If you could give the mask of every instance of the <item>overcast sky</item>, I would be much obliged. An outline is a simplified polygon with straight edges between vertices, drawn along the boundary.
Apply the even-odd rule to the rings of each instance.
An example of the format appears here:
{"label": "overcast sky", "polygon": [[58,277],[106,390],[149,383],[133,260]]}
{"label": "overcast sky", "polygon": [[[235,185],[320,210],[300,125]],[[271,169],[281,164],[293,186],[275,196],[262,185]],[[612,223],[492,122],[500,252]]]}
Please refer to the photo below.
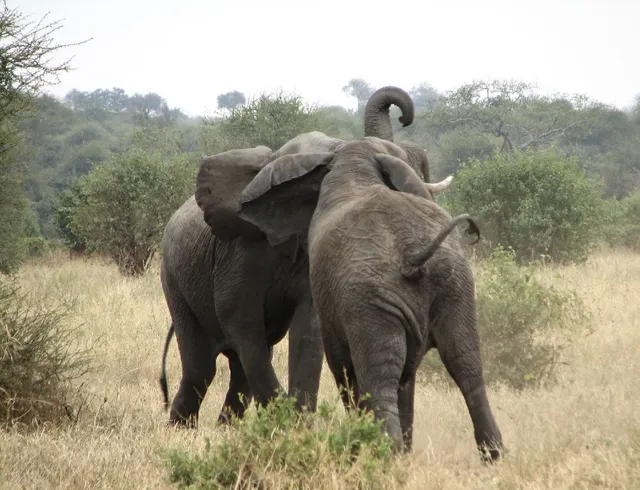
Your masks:
{"label": "overcast sky", "polygon": [[629,106],[640,91],[640,0],[539,0],[524,2],[513,0],[379,0],[327,0],[313,2],[301,0],[111,0],[104,2],[85,0],[8,0],[9,5],[37,18],[50,11],[51,20],[62,19],[65,27],[56,33],[56,41],[63,43],[93,38],[88,44],[66,50],[65,56],[74,55],[74,71],[63,76],[61,84],[49,90],[60,97],[73,88],[89,91],[99,88],[121,87],[129,94],[155,92],[190,115],[207,115],[215,111],[217,94],[237,89],[249,96],[279,88],[302,95],[309,102],[355,107],[355,101],[340,90],[351,77],[362,77],[375,87],[394,84],[406,89],[425,81],[442,92],[477,79],[513,79],[537,84],[542,90],[586,94],[603,102],[623,108]]}

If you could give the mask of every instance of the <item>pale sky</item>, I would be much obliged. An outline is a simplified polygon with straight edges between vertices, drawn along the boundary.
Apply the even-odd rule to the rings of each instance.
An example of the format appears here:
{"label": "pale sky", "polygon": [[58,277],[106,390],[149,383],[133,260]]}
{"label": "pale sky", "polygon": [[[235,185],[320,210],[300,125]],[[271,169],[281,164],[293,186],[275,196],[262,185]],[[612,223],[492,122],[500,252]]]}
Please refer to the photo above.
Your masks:
{"label": "pale sky", "polygon": [[407,90],[423,81],[443,92],[474,80],[511,79],[537,84],[541,90],[585,94],[597,100],[623,108],[630,106],[640,89],[640,0],[540,0],[521,2],[514,0],[379,0],[325,0],[321,2],[272,0],[108,0],[8,0],[8,5],[36,18],[50,12],[50,20],[63,19],[64,26],[54,37],[62,43],[94,38],[87,44],[67,50],[65,56],[74,55],[73,72],[63,75],[61,84],[49,90],[60,97],[73,88],[90,91],[100,88],[122,87],[128,94],[155,92],[190,115],[214,114],[217,94],[236,89],[250,96],[279,89],[296,93],[312,103],[355,107],[355,101],[340,90],[351,77],[362,77],[374,86],[396,85]]}

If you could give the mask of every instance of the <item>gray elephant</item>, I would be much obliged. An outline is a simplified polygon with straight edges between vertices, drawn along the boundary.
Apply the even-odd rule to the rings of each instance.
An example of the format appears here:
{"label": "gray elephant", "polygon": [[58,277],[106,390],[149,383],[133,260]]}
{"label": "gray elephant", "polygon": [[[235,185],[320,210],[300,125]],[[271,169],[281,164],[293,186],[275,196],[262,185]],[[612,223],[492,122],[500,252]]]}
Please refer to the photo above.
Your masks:
{"label": "gray elephant", "polygon": [[[319,316],[327,361],[340,390],[351,386],[356,403],[373,410],[398,448],[411,449],[416,371],[427,350],[435,347],[447,369],[464,396],[474,428],[476,442],[485,461],[498,460],[502,449],[502,437],[491,410],[484,385],[477,330],[473,274],[461,246],[460,233],[450,234],[461,221],[469,221],[469,232],[480,233],[472,220],[465,215],[454,219],[433,201],[432,192],[444,187],[424,184],[410,164],[408,153],[394,143],[373,137],[342,144],[336,151],[282,156],[265,166],[242,192],[240,217],[259,227],[273,247],[285,243],[295,236],[308,236],[309,273],[314,306]],[[366,402],[361,399],[366,392],[372,396]],[[346,393],[342,399],[348,404]]]}
{"label": "gray elephant", "polygon": [[217,356],[222,353],[228,358],[230,373],[229,387],[218,421],[226,423],[230,415],[243,416],[246,405],[252,398],[264,405],[282,389],[271,363],[272,347],[289,332],[289,393],[297,397],[299,406],[306,405],[314,411],[321,369],[323,353],[320,333],[312,315],[306,254],[300,251],[298,242],[271,247],[257,227],[237,217],[240,192],[268,161],[284,154],[312,151],[330,151],[344,142],[313,131],[295,138],[274,153],[267,147],[233,150],[202,159],[195,195],[186,201],[171,217],[165,229],[162,246],[161,283],[172,321],[165,343],[160,381],[166,408],[168,404],[168,391],[165,370],[166,355],[172,335],[176,334],[182,365],[182,378],[170,412],[170,423],[195,426],[202,400],[215,374]]}
{"label": "gray elephant", "polygon": [[[260,230],[237,215],[240,192],[265,165],[283,155],[333,151],[345,142],[318,132],[298,135],[274,153],[267,147],[229,151],[203,159],[197,181],[196,193],[170,219],[164,232],[161,280],[172,321],[165,343],[160,381],[166,407],[169,402],[164,360],[174,331],[177,338],[182,365],[182,380],[170,411],[170,421],[174,423],[196,420],[200,405],[215,374],[215,360],[221,352],[228,358],[231,379],[219,421],[226,422],[230,413],[242,417],[245,405],[238,400],[241,393],[248,402],[254,397],[263,405],[281,388],[271,364],[272,346],[281,340],[289,329],[289,393],[297,397],[299,405],[306,404],[314,410],[322,362],[322,345],[319,330],[311,311],[305,236],[271,247]],[[392,137],[388,111],[391,104],[399,105],[403,115],[401,121],[406,126],[413,121],[413,103],[407,93],[396,87],[386,87],[373,94],[366,109],[365,129]],[[409,158],[413,168],[428,181],[429,171],[424,151],[419,149]]]}

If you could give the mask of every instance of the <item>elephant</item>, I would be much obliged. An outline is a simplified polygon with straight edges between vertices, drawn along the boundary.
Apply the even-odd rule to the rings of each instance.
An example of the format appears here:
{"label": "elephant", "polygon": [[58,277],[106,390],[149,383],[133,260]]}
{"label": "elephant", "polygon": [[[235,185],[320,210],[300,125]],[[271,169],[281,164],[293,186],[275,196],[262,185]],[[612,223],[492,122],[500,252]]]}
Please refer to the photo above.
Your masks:
{"label": "elephant", "polygon": [[476,321],[475,288],[472,272],[461,245],[461,234],[454,228],[464,221],[469,222],[468,233],[481,236],[474,221],[466,215],[454,218],[434,202],[433,194],[447,185],[425,183],[409,163],[409,154],[396,144],[375,136],[346,142],[334,151],[283,155],[263,167],[241,193],[239,216],[259,228],[273,247],[286,242],[297,236],[306,236],[312,300],[319,319],[326,359],[347,408],[351,405],[345,388],[352,387],[354,404],[373,411],[399,451],[412,449],[416,371],[424,355],[432,348],[436,348],[446,368],[463,395],[474,427],[475,440],[483,461],[491,462],[499,459],[503,449],[502,436],[493,415],[484,385]]}
{"label": "elephant", "polygon": [[[231,379],[218,421],[225,424],[230,415],[243,417],[245,405],[239,401],[240,393],[247,402],[254,398],[261,404],[266,404],[281,387],[271,364],[272,347],[289,332],[289,393],[297,397],[299,406],[307,405],[312,411],[315,407],[323,354],[321,336],[311,306],[311,295],[307,278],[306,236],[297,237],[274,248],[269,245],[262,231],[237,215],[240,192],[266,164],[284,155],[334,151],[346,142],[315,131],[296,136],[275,152],[265,146],[232,150],[202,159],[195,194],[176,211],[165,228],[162,245],[161,282],[172,321],[165,340],[160,379],[165,409],[169,408],[165,365],[168,348],[174,332],[178,342],[182,366],[182,379],[170,411],[170,423],[195,425],[201,403],[215,374],[215,361],[220,352],[228,358]],[[389,105],[396,104],[402,111],[402,125],[411,125],[414,115],[413,102],[405,91],[389,85],[373,94],[365,112],[365,130],[382,132],[388,138],[392,138],[389,116]],[[424,151],[420,149],[409,158],[412,166],[428,183],[429,171]]]}
{"label": "elephant", "polygon": [[169,421],[174,425],[196,427],[201,403],[215,374],[217,356],[222,353],[228,358],[231,381],[217,422],[226,424],[232,415],[242,417],[248,402],[254,399],[263,406],[282,389],[271,363],[273,348],[289,331],[289,393],[297,397],[297,406],[315,410],[323,353],[320,333],[312,314],[308,281],[308,262],[305,254],[299,252],[298,245],[271,247],[256,227],[236,216],[240,192],[267,162],[289,152],[330,151],[343,142],[312,131],[293,139],[276,152],[264,146],[232,150],[202,159],[195,192],[171,217],[165,229],[162,242],[161,283],[171,318],[171,324],[165,341],[160,379],[165,409],[169,408],[165,363],[170,340],[175,332],[181,358],[182,376],[179,388],[171,406]]}

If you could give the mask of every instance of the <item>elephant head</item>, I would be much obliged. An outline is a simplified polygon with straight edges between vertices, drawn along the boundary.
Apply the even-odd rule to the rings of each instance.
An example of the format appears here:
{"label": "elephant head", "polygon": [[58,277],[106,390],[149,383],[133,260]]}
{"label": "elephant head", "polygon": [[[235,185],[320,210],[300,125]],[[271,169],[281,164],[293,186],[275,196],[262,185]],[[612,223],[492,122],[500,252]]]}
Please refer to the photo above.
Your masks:
{"label": "elephant head", "polygon": [[[404,127],[410,125],[414,118],[414,107],[412,99],[406,91],[394,86],[386,86],[373,93],[365,107],[364,126],[364,137],[376,137],[393,142],[393,135],[389,112],[389,108],[393,104],[398,106],[401,110],[403,115],[399,119]],[[430,175],[429,164],[425,149],[410,141],[402,141],[397,144],[405,150],[409,157],[409,162],[414,169],[421,174],[425,182],[430,182]]]}
{"label": "elephant head", "polygon": [[239,197],[242,191],[269,161],[272,154],[272,150],[264,145],[249,149],[236,149],[210,156],[206,156],[202,158],[196,181],[195,199],[204,214],[204,220],[211,228],[212,233],[217,237],[223,240],[230,240],[242,236],[252,239],[264,238],[263,233],[256,227],[250,223],[238,217],[240,206]]}
{"label": "elephant head", "polygon": [[[344,144],[343,140],[329,137],[322,132],[314,131],[301,134],[290,140],[274,153],[266,145],[248,149],[236,149],[210,156],[203,157],[197,177],[195,199],[204,214],[204,219],[215,236],[225,241],[229,241],[242,236],[251,239],[261,239],[265,236],[256,226],[238,216],[240,208],[240,193],[268,162],[290,154],[302,154],[334,151]],[[288,255],[295,254],[298,245],[292,243],[288,246],[279,249]]]}

